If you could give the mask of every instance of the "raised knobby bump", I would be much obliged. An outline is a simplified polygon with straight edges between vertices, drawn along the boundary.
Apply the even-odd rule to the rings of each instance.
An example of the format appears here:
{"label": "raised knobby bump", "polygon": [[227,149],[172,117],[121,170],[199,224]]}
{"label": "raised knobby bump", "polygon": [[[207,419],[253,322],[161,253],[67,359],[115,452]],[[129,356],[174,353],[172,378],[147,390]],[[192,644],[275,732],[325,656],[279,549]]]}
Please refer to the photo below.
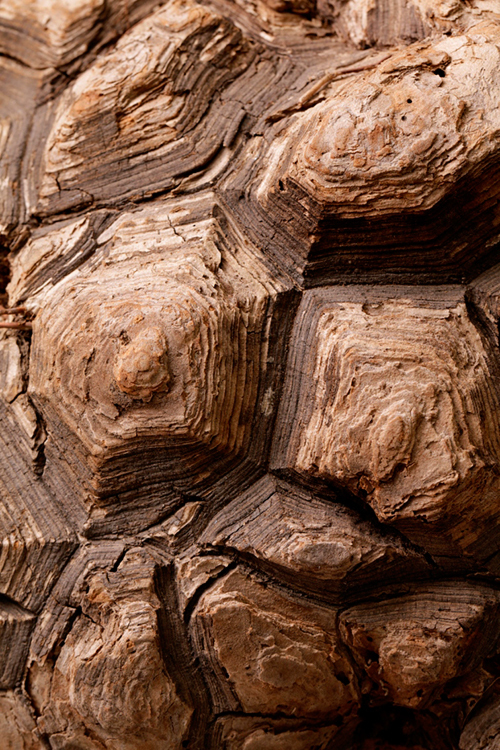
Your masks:
{"label": "raised knobby bump", "polygon": [[146,402],[150,401],[155,393],[159,391],[168,391],[171,378],[167,358],[167,344],[164,334],[155,327],[142,332],[122,348],[114,365],[113,372],[118,389],[136,399],[140,399]]}

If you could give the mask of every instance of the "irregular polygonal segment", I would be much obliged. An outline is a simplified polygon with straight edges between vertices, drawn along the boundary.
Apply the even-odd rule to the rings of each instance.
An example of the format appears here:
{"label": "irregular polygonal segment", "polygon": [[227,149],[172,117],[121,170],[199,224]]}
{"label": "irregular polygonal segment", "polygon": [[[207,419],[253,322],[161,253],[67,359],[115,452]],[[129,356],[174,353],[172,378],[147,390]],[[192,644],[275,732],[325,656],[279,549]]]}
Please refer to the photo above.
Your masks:
{"label": "irregular polygonal segment", "polygon": [[474,6],[481,5],[483,12],[494,11],[495,7],[491,2],[488,9],[482,0],[466,2],[462,0],[261,0],[235,0],[238,4],[260,19],[273,32],[284,27],[293,28],[293,21],[298,26],[297,15],[303,23],[303,36],[313,28],[319,36],[318,28],[332,29],[342,39],[349,40],[360,48],[398,46],[424,39],[434,33],[448,33],[466,28],[474,19]]}
{"label": "irregular polygonal segment", "polygon": [[[250,200],[234,210],[246,215],[250,227],[286,267],[291,263],[311,281],[355,280],[368,281],[456,281],[477,272],[481,263],[492,264],[492,246],[499,238],[497,161],[499,156],[496,134],[499,124],[499,24],[483,22],[462,35],[414,45],[365,64],[374,70],[354,72],[342,81],[342,71],[325,76],[321,96],[311,91],[311,105],[316,96],[322,100],[314,106],[300,106],[277,127],[245,191]],[[244,159],[237,169],[245,170]],[[265,219],[272,215],[273,226]]]}
{"label": "irregular polygonal segment", "polygon": [[457,581],[450,581],[426,585],[403,596],[385,601],[361,604],[343,612],[340,617],[340,631],[346,643],[373,686],[370,699],[374,704],[388,702],[414,709],[423,709],[439,698],[446,700],[446,684],[453,693],[453,680],[475,669],[485,657],[494,655],[498,647],[497,615],[498,593],[494,590]]}
{"label": "irregular polygonal segment", "polygon": [[355,673],[338,640],[336,629],[336,611],[289,595],[275,587],[259,581],[237,569],[218,581],[202,595],[193,613],[191,628],[195,647],[204,667],[216,710],[241,710],[247,713],[272,714],[276,713],[313,720],[338,720],[340,725],[357,709],[359,698]]}
{"label": "irregular polygonal segment", "polygon": [[[44,417],[48,434],[46,477],[53,471],[60,483],[68,471],[68,495],[79,495],[89,510],[95,502],[100,508],[135,503],[134,508],[149,507],[152,512],[141,520],[147,526],[180,501],[171,483],[181,488],[206,485],[216,475],[244,459],[260,461],[268,439],[279,380],[287,328],[294,306],[281,310],[283,285],[271,279],[258,257],[214,215],[214,196],[200,195],[188,200],[156,203],[122,215],[98,237],[93,256],[53,286],[48,280],[33,297],[25,299],[26,306],[39,313],[34,321],[30,374],[30,394]],[[39,239],[49,254],[60,241],[56,230],[53,244],[46,235]],[[33,241],[33,247],[40,269],[44,265]],[[65,224],[60,231],[66,236],[69,230]]]}
{"label": "irregular polygonal segment", "polygon": [[17,0],[3,0],[0,6],[0,52],[33,68],[45,68],[66,66],[87,51],[90,45],[98,40],[101,44],[119,34],[146,14],[157,4],[154,0],[115,0],[111,3],[101,0],[32,0],[28,3]]}
{"label": "irregular polygonal segment", "polygon": [[99,22],[105,7],[105,0],[85,0],[79,3],[72,0],[34,0],[27,4],[19,0],[4,0],[0,6],[0,52],[17,59],[34,68],[47,68],[63,64],[86,51],[88,45],[99,30]]}
{"label": "irregular polygonal segment", "polygon": [[[329,7],[338,13],[337,25],[348,35],[355,44],[363,48],[370,46],[392,46],[402,42],[407,44],[426,37],[432,31],[425,13],[425,0],[376,0],[349,0],[345,2],[333,0],[325,0],[321,5]],[[435,14],[439,16],[439,11],[445,3],[436,2]]]}
{"label": "irregular polygonal segment", "polygon": [[[368,522],[362,520],[357,513],[327,499],[270,477],[266,477],[220,511],[205,529],[198,542],[202,549],[215,549],[219,551],[236,552],[247,561],[270,572],[295,588],[334,600],[360,596],[362,591],[374,592],[378,586],[429,573],[429,565],[421,555],[402,543],[396,535],[384,534]],[[213,558],[205,558],[207,563]]]}
{"label": "irregular polygonal segment", "polygon": [[183,699],[165,665],[161,648],[162,636],[159,629],[160,601],[156,593],[154,561],[140,549],[132,549],[110,570],[92,563],[86,573],[82,571],[66,601],[79,605],[62,634],[63,641],[56,644],[56,657],[53,651],[45,656],[33,654],[27,684],[38,715],[38,726],[41,732],[48,734],[54,747],[84,746],[89,736],[93,743],[89,747],[131,750],[142,750],[162,746],[180,749],[187,737],[193,710]]}
{"label": "irregular polygonal segment", "polygon": [[337,482],[368,501],[381,521],[392,523],[434,554],[447,556],[465,553],[483,561],[495,552],[498,536],[499,399],[490,352],[469,317],[463,301],[444,307],[438,302],[375,298],[370,302],[347,302],[345,292],[330,290],[307,293],[298,315],[287,381],[281,407],[273,465]]}
{"label": "irregular polygonal segment", "polygon": [[171,0],[122,37],[113,50],[101,57],[65,91],[57,104],[49,136],[43,148],[43,155],[30,200],[35,212],[49,214],[92,203],[114,203],[129,198],[141,198],[174,186],[180,176],[198,170],[215,156],[231,126],[233,108],[222,100],[221,93],[249,64],[254,53],[239,31],[222,17],[191,1]]}
{"label": "irregular polygonal segment", "polygon": [[321,15],[332,20],[336,28],[361,48],[376,46],[384,47],[410,43],[428,36],[434,32],[447,33],[466,27],[474,17],[471,6],[478,5],[474,1],[465,3],[461,0],[318,0],[318,10]]}

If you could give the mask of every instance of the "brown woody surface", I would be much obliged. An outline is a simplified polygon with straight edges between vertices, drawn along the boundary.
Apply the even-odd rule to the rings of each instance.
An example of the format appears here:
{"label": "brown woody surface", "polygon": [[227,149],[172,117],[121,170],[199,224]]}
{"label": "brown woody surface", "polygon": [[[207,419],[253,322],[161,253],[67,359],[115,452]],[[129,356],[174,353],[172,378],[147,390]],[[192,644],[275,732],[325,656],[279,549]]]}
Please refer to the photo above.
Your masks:
{"label": "brown woody surface", "polygon": [[0,0],[0,697],[0,750],[21,750],[490,750],[500,747],[500,207],[500,6],[497,0],[153,0]]}

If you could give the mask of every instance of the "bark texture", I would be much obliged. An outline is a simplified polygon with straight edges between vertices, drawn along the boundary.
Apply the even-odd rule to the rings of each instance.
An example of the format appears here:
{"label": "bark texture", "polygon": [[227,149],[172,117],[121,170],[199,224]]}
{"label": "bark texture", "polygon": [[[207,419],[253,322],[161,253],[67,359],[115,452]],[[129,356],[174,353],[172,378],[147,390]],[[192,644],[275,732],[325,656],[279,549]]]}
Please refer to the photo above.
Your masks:
{"label": "bark texture", "polygon": [[500,7],[497,0],[137,0],[0,0],[0,681],[0,747],[13,750],[485,750],[500,748],[500,139]]}

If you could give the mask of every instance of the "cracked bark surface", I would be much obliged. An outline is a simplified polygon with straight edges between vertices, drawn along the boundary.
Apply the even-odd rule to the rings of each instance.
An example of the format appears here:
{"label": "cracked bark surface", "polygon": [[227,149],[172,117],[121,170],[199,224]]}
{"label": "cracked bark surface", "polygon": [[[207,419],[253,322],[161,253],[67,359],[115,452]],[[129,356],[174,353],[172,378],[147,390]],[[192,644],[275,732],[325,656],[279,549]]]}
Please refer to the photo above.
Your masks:
{"label": "cracked bark surface", "polygon": [[500,9],[497,0],[47,0],[0,0],[0,395],[0,744],[11,750],[480,750],[500,747],[500,214],[498,168],[500,153]]}

